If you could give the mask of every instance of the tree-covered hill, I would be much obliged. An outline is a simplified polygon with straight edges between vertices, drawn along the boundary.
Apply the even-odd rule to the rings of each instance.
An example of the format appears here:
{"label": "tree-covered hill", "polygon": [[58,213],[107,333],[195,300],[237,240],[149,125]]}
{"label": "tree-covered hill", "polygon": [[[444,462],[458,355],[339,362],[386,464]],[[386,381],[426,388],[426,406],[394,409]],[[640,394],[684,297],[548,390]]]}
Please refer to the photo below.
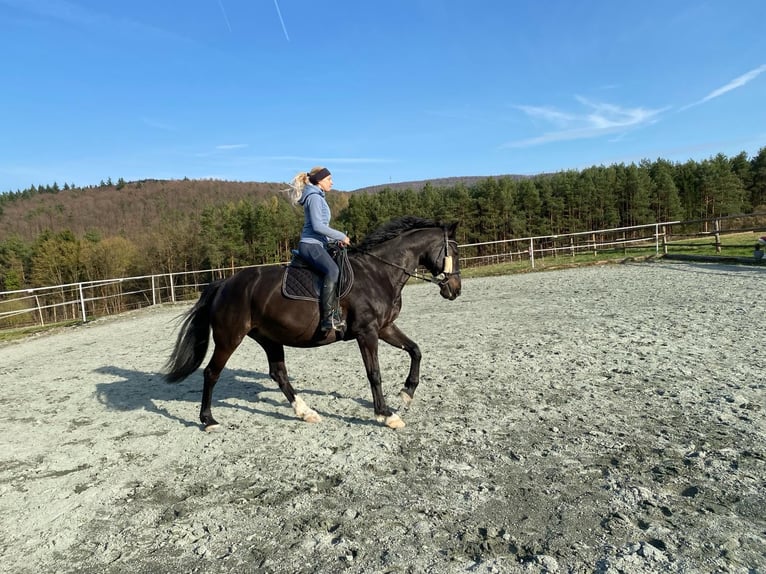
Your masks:
{"label": "tree-covered hill", "polygon": [[[211,180],[188,180],[127,182],[120,180],[86,188],[50,186],[0,194],[0,291],[89,280],[285,261],[296,244],[303,221],[302,210],[288,201],[284,183],[230,182]],[[331,192],[328,197],[334,216],[333,224],[357,241],[384,221],[406,213],[446,221],[459,220],[459,241],[464,244],[637,225],[648,223],[696,219],[766,210],[766,147],[752,158],[743,152],[731,158],[721,154],[703,161],[676,163],[661,159],[533,176],[456,177],[378,186],[352,192]]]}
{"label": "tree-covered hill", "polygon": [[97,186],[84,188],[54,185],[0,195],[0,241],[15,236],[26,241],[33,241],[43,232],[58,232],[66,229],[78,236],[88,233],[104,236],[117,235],[129,238],[137,238],[174,221],[198,216],[204,209],[217,205],[242,201],[260,201],[279,192],[286,187],[283,183],[235,182],[212,180],[185,180],[145,180],[127,183],[121,180],[114,184],[110,181]]}

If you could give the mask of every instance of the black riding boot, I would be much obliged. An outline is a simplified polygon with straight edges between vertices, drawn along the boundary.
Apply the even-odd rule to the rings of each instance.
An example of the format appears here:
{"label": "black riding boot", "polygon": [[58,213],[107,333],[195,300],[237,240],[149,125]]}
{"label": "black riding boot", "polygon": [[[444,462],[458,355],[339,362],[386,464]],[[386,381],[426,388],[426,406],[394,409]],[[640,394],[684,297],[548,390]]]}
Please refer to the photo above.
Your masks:
{"label": "black riding boot", "polygon": [[320,311],[321,315],[320,330],[323,332],[334,330],[341,330],[345,328],[345,322],[340,318],[340,314],[336,309],[338,301],[336,289],[337,283],[325,276],[323,282],[320,297]]}

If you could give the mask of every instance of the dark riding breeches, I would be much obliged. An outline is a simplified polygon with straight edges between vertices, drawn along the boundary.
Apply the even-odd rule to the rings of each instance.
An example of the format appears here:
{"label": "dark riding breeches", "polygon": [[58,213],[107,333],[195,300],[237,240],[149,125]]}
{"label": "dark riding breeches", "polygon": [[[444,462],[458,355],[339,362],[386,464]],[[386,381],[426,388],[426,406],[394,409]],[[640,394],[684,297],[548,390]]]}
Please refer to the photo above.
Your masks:
{"label": "dark riding breeches", "polygon": [[339,275],[339,269],[337,265],[323,245],[312,243],[300,242],[298,248],[299,254],[312,268],[323,276],[322,288],[320,295],[320,308],[323,319],[331,316],[333,311],[337,305],[337,286]]}

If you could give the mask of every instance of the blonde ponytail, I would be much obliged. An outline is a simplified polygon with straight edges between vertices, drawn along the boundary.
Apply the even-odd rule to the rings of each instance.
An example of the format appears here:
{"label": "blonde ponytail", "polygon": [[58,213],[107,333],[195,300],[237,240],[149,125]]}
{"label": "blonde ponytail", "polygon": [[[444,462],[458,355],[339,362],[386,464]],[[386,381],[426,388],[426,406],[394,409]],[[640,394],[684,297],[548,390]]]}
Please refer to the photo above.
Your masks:
{"label": "blonde ponytail", "polygon": [[322,166],[317,166],[312,168],[309,172],[300,172],[296,174],[289,184],[288,195],[289,198],[293,204],[297,203],[301,196],[304,188],[309,182],[310,176],[326,168]]}
{"label": "blonde ponytail", "polygon": [[290,201],[295,205],[301,197],[303,189],[308,182],[309,174],[305,172],[299,172],[294,177],[289,184],[289,189],[287,190]]}

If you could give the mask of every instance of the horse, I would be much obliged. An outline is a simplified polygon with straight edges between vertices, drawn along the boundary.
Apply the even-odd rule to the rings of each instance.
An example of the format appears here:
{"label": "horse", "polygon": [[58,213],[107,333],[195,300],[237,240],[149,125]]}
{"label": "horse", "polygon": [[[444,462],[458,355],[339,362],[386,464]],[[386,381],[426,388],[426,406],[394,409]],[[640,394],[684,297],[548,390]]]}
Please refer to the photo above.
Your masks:
{"label": "horse", "polygon": [[[199,419],[207,432],[220,426],[211,413],[213,389],[227,361],[247,335],[265,350],[269,367],[269,376],[277,383],[297,417],[307,422],[317,423],[322,419],[297,393],[289,381],[285,363],[284,346],[307,348],[356,339],[372,391],[374,415],[377,421],[395,429],[406,426],[400,416],[389,408],[384,399],[378,355],[379,340],[405,351],[410,356],[410,368],[400,395],[405,409],[410,406],[420,379],[421,352],[418,345],[395,325],[402,306],[401,291],[411,277],[424,279],[439,286],[440,295],[447,300],[455,300],[461,292],[458,245],[454,237],[458,222],[445,224],[413,216],[404,216],[387,222],[364,238],[358,245],[347,247],[347,259],[353,274],[353,284],[339,299],[340,310],[347,323],[344,331],[321,332],[319,328],[320,314],[316,300],[302,300],[286,297],[282,290],[283,275],[288,268],[284,264],[243,269],[231,276],[208,284],[195,304],[183,317],[174,349],[165,366],[164,379],[169,382],[182,381],[197,370],[206,356],[211,330],[215,349],[203,372],[204,382]],[[419,266],[429,271],[431,276],[416,274]]]}

